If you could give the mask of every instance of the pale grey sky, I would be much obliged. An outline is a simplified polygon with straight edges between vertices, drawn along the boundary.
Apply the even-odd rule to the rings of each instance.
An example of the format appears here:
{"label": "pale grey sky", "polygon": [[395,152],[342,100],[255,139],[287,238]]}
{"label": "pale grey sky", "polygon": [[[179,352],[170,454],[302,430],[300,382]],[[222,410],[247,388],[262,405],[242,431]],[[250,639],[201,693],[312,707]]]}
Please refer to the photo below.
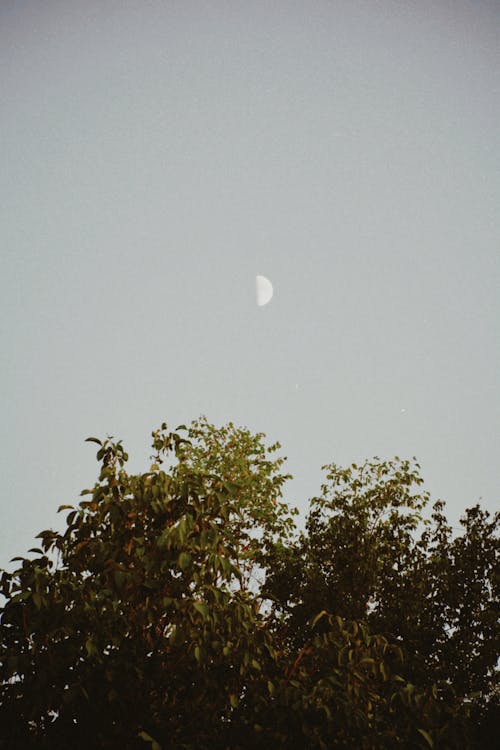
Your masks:
{"label": "pale grey sky", "polygon": [[[2,369],[0,565],[31,547],[37,531],[64,523],[55,509],[95,482],[97,466],[87,435],[122,437],[131,455],[130,470],[146,470],[151,431],[165,419],[172,427],[205,413],[216,424],[232,420],[281,440],[294,479],[286,497],[301,507],[319,490],[322,464],[382,456],[418,456],[431,495],[445,499],[454,523],[465,507],[479,500],[490,510],[498,506],[500,430],[499,370],[500,266],[496,203],[498,199],[499,45],[500,5],[482,0],[343,0],[327,2],[96,0],[0,1],[1,218],[1,337]],[[267,275],[275,287],[274,299],[263,308],[255,306],[255,274]]]}

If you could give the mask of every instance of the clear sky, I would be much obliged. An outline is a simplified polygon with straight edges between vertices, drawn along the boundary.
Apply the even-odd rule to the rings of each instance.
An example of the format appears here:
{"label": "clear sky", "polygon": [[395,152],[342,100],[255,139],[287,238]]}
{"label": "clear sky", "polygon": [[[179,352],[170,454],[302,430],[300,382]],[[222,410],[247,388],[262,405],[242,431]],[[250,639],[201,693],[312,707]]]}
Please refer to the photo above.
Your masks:
{"label": "clear sky", "polygon": [[[216,424],[233,421],[281,441],[294,479],[286,497],[301,508],[319,490],[324,462],[346,463],[370,457],[418,456],[431,496],[446,499],[452,521],[479,499],[489,510],[498,506],[500,435],[500,260],[497,223],[500,5],[482,0],[181,1],[137,0],[0,0],[1,421],[0,565],[32,546],[34,534],[47,527],[63,527],[58,504],[78,501],[79,491],[96,480],[95,446],[83,442],[88,435],[121,437],[130,452],[130,470],[147,470],[151,431],[164,420],[173,427],[205,413]],[[255,306],[255,274],[267,275],[275,287],[274,298],[264,307]]]}

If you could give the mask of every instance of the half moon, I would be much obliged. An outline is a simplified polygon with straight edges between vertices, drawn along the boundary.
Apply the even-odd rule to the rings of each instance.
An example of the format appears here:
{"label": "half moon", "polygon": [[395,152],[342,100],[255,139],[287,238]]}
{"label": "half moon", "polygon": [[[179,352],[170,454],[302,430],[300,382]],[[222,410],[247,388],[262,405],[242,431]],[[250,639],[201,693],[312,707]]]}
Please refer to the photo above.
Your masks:
{"label": "half moon", "polygon": [[256,301],[258,306],[263,306],[267,304],[271,299],[273,295],[273,287],[270,281],[265,277],[257,274],[256,279]]}

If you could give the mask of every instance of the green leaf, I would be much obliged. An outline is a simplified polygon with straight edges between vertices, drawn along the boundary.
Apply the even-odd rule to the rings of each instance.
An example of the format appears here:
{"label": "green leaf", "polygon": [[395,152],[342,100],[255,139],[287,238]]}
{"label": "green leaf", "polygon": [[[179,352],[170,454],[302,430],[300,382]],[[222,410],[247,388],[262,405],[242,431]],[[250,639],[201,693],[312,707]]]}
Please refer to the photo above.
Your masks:
{"label": "green leaf", "polygon": [[315,616],[312,622],[312,627],[314,628],[318,621],[326,615],[327,617],[328,613],[326,610],[323,610]]}
{"label": "green leaf", "polygon": [[102,441],[95,437],[89,437],[85,439],[85,442],[92,442],[102,446]]}
{"label": "green leaf", "polygon": [[150,735],[146,732],[142,731],[138,733],[138,737],[142,739],[146,742],[152,743],[151,744],[151,750],[161,750],[161,747],[159,743]]}
{"label": "green leaf", "polygon": [[205,619],[208,617],[209,613],[209,608],[205,603],[199,602],[194,602],[193,606]]}
{"label": "green leaf", "polygon": [[235,694],[230,694],[229,697],[231,706],[234,708],[236,708],[237,707],[239,703],[238,696]]}
{"label": "green leaf", "polygon": [[57,512],[60,512],[61,510],[68,509],[74,509],[74,506],[67,504],[63,504],[59,506]]}
{"label": "green leaf", "polygon": [[178,536],[181,543],[185,541],[187,533],[186,528],[186,520],[184,516],[183,518],[181,518],[178,524],[177,530],[178,532]]}
{"label": "green leaf", "polygon": [[183,571],[185,570],[190,566],[191,562],[191,556],[189,553],[183,552],[179,555],[178,562],[179,566]]}
{"label": "green leaf", "polygon": [[366,665],[371,664],[375,664],[375,660],[373,658],[365,657],[366,658],[362,658],[358,663],[358,666]]}
{"label": "green leaf", "polygon": [[13,596],[11,600],[12,603],[16,603],[21,601],[25,601],[30,598],[32,594],[31,593],[30,591],[24,591],[26,592],[19,593]]}
{"label": "green leaf", "polygon": [[224,573],[227,575],[225,576],[231,576],[231,575],[233,571],[233,567],[229,559],[225,557],[220,557],[220,563]]}
{"label": "green leaf", "polygon": [[418,729],[418,731],[424,738],[430,747],[433,748],[434,746],[433,741],[431,737],[428,732],[423,729]]}

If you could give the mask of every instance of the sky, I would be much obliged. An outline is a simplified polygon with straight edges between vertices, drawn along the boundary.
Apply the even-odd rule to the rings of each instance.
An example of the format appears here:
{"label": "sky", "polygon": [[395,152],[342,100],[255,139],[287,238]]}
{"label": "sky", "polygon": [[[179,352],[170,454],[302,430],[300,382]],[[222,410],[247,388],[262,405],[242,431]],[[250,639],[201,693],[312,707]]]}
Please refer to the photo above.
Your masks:
{"label": "sky", "polygon": [[[431,498],[446,500],[448,517],[456,525],[465,508],[479,502],[491,511],[498,507],[500,430],[500,256],[496,204],[498,200],[499,44],[500,5],[484,0],[174,1],[146,0],[0,0],[0,315],[2,403],[0,425],[0,566],[29,549],[42,528],[64,528],[58,504],[79,502],[79,492],[97,481],[95,445],[83,442],[88,435],[123,438],[131,471],[148,471],[152,431],[165,421],[171,428],[204,414],[217,425],[232,421],[281,442],[293,478],[285,497],[304,514],[308,499],[320,491],[323,463],[347,464],[372,457],[417,457]],[[265,307],[255,305],[255,275],[271,279],[275,295]]]}

